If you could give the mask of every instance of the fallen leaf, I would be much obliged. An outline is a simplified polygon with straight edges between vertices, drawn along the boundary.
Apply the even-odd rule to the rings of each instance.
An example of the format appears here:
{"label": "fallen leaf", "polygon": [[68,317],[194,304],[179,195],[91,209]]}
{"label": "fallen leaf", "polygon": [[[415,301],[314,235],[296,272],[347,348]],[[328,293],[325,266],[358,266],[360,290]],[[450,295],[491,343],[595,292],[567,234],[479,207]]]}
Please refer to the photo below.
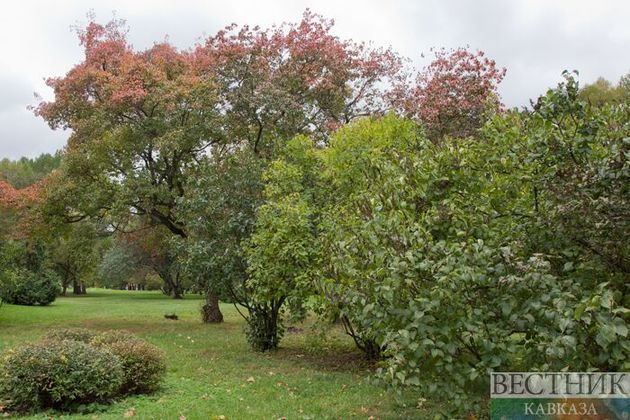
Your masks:
{"label": "fallen leaf", "polygon": [[124,417],[127,418],[133,417],[135,414],[135,408],[130,408],[124,413]]}
{"label": "fallen leaf", "polygon": [[253,376],[249,376],[251,377],[247,378],[247,382],[252,383],[256,382],[255,381],[255,378]]}
{"label": "fallen leaf", "polygon": [[186,417],[184,415],[180,415],[179,420],[186,420]]}
{"label": "fallen leaf", "polygon": [[207,393],[205,394],[204,394],[201,398],[205,400],[208,400],[209,397]]}

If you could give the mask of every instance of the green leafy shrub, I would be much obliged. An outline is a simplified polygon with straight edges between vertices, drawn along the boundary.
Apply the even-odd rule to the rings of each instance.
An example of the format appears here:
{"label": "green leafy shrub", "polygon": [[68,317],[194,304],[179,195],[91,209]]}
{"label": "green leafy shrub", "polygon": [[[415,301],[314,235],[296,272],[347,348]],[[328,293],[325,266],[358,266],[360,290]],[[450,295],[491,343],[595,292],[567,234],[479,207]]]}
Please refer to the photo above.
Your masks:
{"label": "green leafy shrub", "polygon": [[110,330],[96,336],[91,340],[91,345],[109,350],[120,358],[124,375],[124,379],[120,392],[125,395],[152,392],[158,389],[166,373],[165,353],[153,345],[125,331]]}
{"label": "green leafy shrub", "polygon": [[60,290],[60,285],[59,278],[53,271],[49,270],[32,271],[24,269],[16,269],[14,270],[5,270],[0,275],[0,298],[7,303],[22,305],[48,305],[54,301]]}
{"label": "green leafy shrub", "polygon": [[317,286],[330,305],[346,319],[359,346],[372,339],[385,354],[378,376],[396,389],[412,387],[423,396],[449,398],[446,416],[464,417],[485,411],[491,371],[538,370],[546,371],[575,370],[625,371],[628,367],[627,355],[630,350],[626,280],[629,272],[628,220],[630,189],[628,107],[590,109],[576,101],[577,83],[567,74],[567,81],[540,99],[534,113],[511,112],[495,117],[476,138],[429,142],[410,122],[393,117],[359,121],[338,131],[322,154],[327,198],[319,217],[317,238],[321,245],[322,274]]}
{"label": "green leafy shrub", "polygon": [[249,312],[246,331],[247,339],[255,350],[263,351],[277,348],[283,333],[283,313],[288,303],[294,316],[305,313],[300,308],[304,296],[310,292],[311,279],[317,260],[318,249],[314,234],[313,211],[308,200],[311,191],[303,186],[311,181],[316,162],[311,141],[305,137],[299,136],[290,141],[282,159],[275,160],[265,173],[263,178],[266,182],[264,193],[265,203],[258,208],[256,223],[252,236],[243,243],[248,266],[248,278],[246,284],[251,296],[248,308]]}
{"label": "green leafy shrub", "polygon": [[100,401],[107,401],[118,393],[124,380],[124,376],[120,358],[105,348],[97,348],[78,341],[64,340],[66,341],[43,341],[38,343],[25,345],[16,349],[7,351],[0,360],[0,403],[10,410],[23,411],[52,408],[71,409],[77,405]]}

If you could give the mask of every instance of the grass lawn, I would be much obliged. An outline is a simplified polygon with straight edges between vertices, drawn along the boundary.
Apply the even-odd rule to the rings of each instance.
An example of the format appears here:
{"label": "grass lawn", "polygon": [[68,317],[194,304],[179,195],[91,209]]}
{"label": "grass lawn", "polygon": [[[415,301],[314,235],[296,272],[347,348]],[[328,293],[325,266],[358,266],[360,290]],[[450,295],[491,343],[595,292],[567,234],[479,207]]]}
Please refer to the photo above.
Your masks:
{"label": "grass lawn", "polygon": [[[0,306],[0,351],[39,338],[47,329],[57,327],[85,327],[99,330],[120,329],[131,331],[164,350],[168,358],[168,374],[163,388],[153,395],[133,397],[118,401],[102,411],[72,418],[102,419],[121,418],[133,408],[135,419],[210,419],[215,418],[238,419],[275,419],[370,418],[427,418],[431,414],[416,407],[411,397],[406,406],[396,402],[394,394],[369,382],[370,368],[353,348],[350,339],[334,330],[327,341],[314,343],[308,325],[297,325],[298,330],[286,334],[279,351],[262,354],[250,351],[242,331],[244,322],[232,305],[222,304],[225,322],[219,325],[203,325],[199,319],[200,296],[188,296],[183,300],[173,300],[157,292],[133,292],[90,289],[87,296],[58,298],[52,305],[45,307],[30,307],[7,305]],[[165,320],[163,315],[173,311],[179,316],[179,321]],[[71,417],[48,412],[56,418]],[[41,415],[29,418],[48,418]]]}

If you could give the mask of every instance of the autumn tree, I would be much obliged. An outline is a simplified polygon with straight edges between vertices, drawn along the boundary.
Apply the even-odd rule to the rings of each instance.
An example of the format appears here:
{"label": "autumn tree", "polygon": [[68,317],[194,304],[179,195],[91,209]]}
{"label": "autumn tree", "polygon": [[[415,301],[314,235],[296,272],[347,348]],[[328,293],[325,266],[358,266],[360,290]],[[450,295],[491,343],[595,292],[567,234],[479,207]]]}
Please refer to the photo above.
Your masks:
{"label": "autumn tree", "polygon": [[183,181],[185,169],[194,163],[215,140],[212,86],[209,79],[195,75],[189,55],[179,52],[168,43],[160,43],[145,51],[135,52],[125,39],[125,29],[121,21],[115,20],[104,26],[92,22],[78,34],[85,53],[84,61],[69,71],[65,77],[48,79],[48,84],[55,90],[55,101],[41,103],[36,110],[53,128],[68,128],[73,130],[68,143],[65,170],[75,185],[71,187],[79,195],[72,210],[92,215],[102,212],[117,216],[119,221],[130,214],[145,215],[155,224],[163,225],[174,234],[185,236],[185,229],[176,219],[176,199],[183,195]]}
{"label": "autumn tree", "polygon": [[59,279],[47,263],[47,249],[43,240],[39,234],[41,225],[38,209],[43,197],[41,184],[35,184],[25,188],[17,189],[7,182],[0,180],[0,301],[17,304],[30,305],[46,305],[55,300],[59,287]]}
{"label": "autumn tree", "polygon": [[9,183],[0,179],[0,220],[0,237],[16,239],[24,239],[35,225],[35,221],[37,214],[31,210],[37,207],[42,201],[43,195],[41,185],[38,183],[25,188],[17,189]]}
{"label": "autumn tree", "polygon": [[179,216],[178,202],[185,194],[187,173],[210,151],[216,158],[246,145],[261,157],[270,156],[283,141],[300,132],[324,133],[358,116],[383,110],[387,105],[381,100],[381,83],[394,76],[400,67],[400,59],[390,50],[374,50],[362,44],[341,40],[330,33],[333,22],[307,11],[300,23],[282,25],[268,29],[231,26],[211,37],[190,52],[180,52],[164,41],[145,51],[135,51],[128,43],[123,23],[115,20],[104,26],[92,22],[78,35],[85,54],[84,60],[63,77],[49,79],[48,84],[55,90],[55,101],[41,103],[36,110],[54,128],[73,129],[67,149],[65,169],[69,190],[58,195],[66,201],[59,208],[67,211],[70,222],[88,216],[107,218],[120,230],[129,227],[132,216],[147,216],[152,224],[165,226],[175,237],[186,238],[189,233],[184,219]]}
{"label": "autumn tree", "polygon": [[[158,43],[144,51],[134,51],[126,38],[126,29],[122,21],[114,20],[106,25],[91,22],[78,35],[85,54],[84,59],[63,77],[49,79],[48,84],[55,90],[55,101],[40,103],[36,110],[53,128],[67,128],[72,130],[63,165],[63,175],[51,191],[50,211],[62,215],[65,222],[76,222],[90,217],[104,220],[118,230],[125,231],[138,225],[134,219],[139,216],[151,226],[162,226],[174,236],[187,237],[186,226],[178,219],[178,200],[183,196],[187,170],[203,157],[209,147],[221,140],[220,127],[216,122],[214,87],[210,78],[197,72],[190,54],[180,52],[166,42]],[[177,291],[173,295],[178,297],[182,294]]]}
{"label": "autumn tree", "polygon": [[465,48],[459,48],[452,50],[441,49],[433,51],[436,56],[429,65],[417,73],[414,80],[408,80],[395,86],[390,93],[393,102],[403,115],[421,120],[429,138],[435,140],[447,135],[453,137],[465,137],[473,135],[493,113],[500,109],[501,105],[497,90],[499,84],[505,76],[506,69],[497,67],[495,61],[485,56],[485,52],[479,51],[473,52]]}
{"label": "autumn tree", "polygon": [[285,23],[265,29],[257,27],[230,25],[207,39],[195,49],[193,54],[195,65],[201,73],[212,79],[216,86],[218,109],[223,117],[222,126],[231,143],[246,144],[259,155],[268,156],[279,146],[299,133],[313,133],[324,141],[327,133],[357,117],[385,111],[389,106],[383,98],[384,89],[399,79],[404,61],[390,49],[375,49],[365,44],[341,39],[332,33],[334,22],[306,9],[299,23]]}
{"label": "autumn tree", "polygon": [[250,297],[245,284],[249,275],[241,243],[251,235],[256,220],[256,210],[263,194],[261,175],[265,167],[283,150],[288,140],[298,134],[308,134],[318,143],[326,143],[329,132],[355,118],[385,111],[389,107],[383,96],[384,89],[398,80],[403,61],[392,50],[378,50],[362,44],[340,39],[332,34],[333,22],[307,10],[299,23],[287,23],[267,29],[231,25],[198,45],[193,54],[200,73],[212,78],[216,87],[217,105],[225,140],[221,147],[215,147],[190,179],[184,204],[187,209],[184,217],[190,234],[184,248],[187,252],[188,269],[201,288],[228,294],[230,300],[248,306]]}

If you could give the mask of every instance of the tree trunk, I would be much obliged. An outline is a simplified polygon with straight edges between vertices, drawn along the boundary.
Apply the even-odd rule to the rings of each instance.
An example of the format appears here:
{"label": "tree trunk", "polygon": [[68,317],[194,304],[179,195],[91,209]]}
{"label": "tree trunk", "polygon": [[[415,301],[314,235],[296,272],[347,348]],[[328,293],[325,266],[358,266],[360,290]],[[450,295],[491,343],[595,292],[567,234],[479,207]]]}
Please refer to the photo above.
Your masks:
{"label": "tree trunk", "polygon": [[73,290],[73,294],[76,295],[85,295],[86,293],[86,288],[84,284],[80,280],[74,279],[72,283]]}
{"label": "tree trunk", "polygon": [[171,284],[171,293],[172,298],[177,299],[183,299],[183,292],[181,283],[178,281],[176,281]]}
{"label": "tree trunk", "polygon": [[158,272],[164,283],[162,290],[164,294],[168,295],[175,299],[183,299],[183,292],[184,292],[180,278],[180,274],[178,272],[174,278],[168,269]]}
{"label": "tree trunk", "polygon": [[358,348],[363,351],[366,357],[371,360],[378,360],[383,358],[383,349],[381,348],[373,337],[368,337],[355,330],[350,320],[346,315],[342,315],[341,320],[346,334],[350,335]]}
{"label": "tree trunk", "polygon": [[247,339],[254,350],[263,352],[265,351],[277,349],[279,342],[282,337],[284,331],[281,324],[280,314],[280,310],[286,298],[287,297],[281,297],[277,299],[273,299],[267,304],[255,306],[249,308],[249,316],[247,319]]}
{"label": "tree trunk", "polygon": [[201,310],[202,314],[202,321],[205,323],[219,323],[223,322],[223,316],[220,310],[219,303],[219,295],[212,293],[206,293],[206,302],[203,306]]}

